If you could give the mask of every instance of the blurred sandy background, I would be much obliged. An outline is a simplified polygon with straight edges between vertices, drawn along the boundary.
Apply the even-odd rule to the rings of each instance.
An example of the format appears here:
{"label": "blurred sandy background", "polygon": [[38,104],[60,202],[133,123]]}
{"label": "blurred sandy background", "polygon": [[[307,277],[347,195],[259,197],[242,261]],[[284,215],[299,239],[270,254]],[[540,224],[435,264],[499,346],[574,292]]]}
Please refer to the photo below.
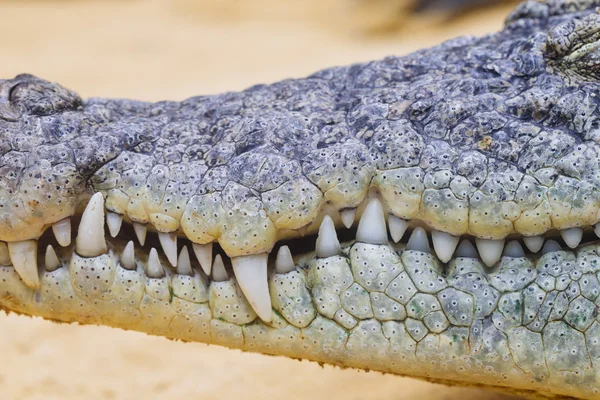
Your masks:
{"label": "blurred sandy background", "polygon": [[[450,18],[445,14],[431,13],[410,18],[387,0],[372,0],[381,4],[358,4],[359,0],[121,0],[90,0],[52,1],[0,0],[0,78],[8,78],[25,71],[62,84],[85,96],[127,97],[147,100],[182,99],[193,95],[243,89],[249,85],[305,75],[323,67],[369,60],[393,54],[404,54],[458,35],[479,35],[499,29],[512,5],[505,4]],[[316,364],[244,353],[206,345],[174,342],[142,334],[101,327],[83,327],[55,324],[37,319],[1,315],[0,323],[0,399],[247,399],[369,399],[498,400],[505,397],[476,390],[449,388],[406,378],[320,366]]]}

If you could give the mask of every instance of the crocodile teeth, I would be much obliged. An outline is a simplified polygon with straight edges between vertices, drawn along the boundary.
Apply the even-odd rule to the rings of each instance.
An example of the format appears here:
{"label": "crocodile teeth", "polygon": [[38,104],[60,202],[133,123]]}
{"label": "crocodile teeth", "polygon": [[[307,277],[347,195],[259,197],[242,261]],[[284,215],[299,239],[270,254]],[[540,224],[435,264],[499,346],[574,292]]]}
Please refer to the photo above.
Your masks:
{"label": "crocodile teeth", "polygon": [[548,240],[544,245],[541,251],[541,254],[544,255],[548,253],[556,252],[558,251],[562,251],[562,249],[561,245],[557,242],[553,240]]}
{"label": "crocodile teeth", "polygon": [[438,257],[443,263],[447,263],[452,257],[454,253],[459,242],[460,238],[441,231],[433,230],[432,235],[433,246]]}
{"label": "crocodile teeth", "polygon": [[404,220],[394,215],[390,214],[388,220],[390,234],[394,242],[397,243],[401,240],[409,225],[409,221]]}
{"label": "crocodile teeth", "polygon": [[211,273],[212,261],[213,243],[209,243],[204,245],[198,244],[192,244],[193,250],[199,262],[201,267],[208,277]]}
{"label": "crocodile teeth", "polygon": [[267,275],[267,265],[268,253],[236,257],[231,259],[234,273],[240,287],[246,298],[258,316],[265,322],[270,322],[272,318],[271,301],[269,293]]}
{"label": "crocodile teeth", "polygon": [[600,223],[597,223],[594,227],[594,231],[597,236],[600,237]]}
{"label": "crocodile teeth", "polygon": [[373,198],[366,207],[359,222],[356,237],[356,241],[371,244],[387,244],[388,241],[386,223],[382,206],[380,202],[377,198]]}
{"label": "crocodile teeth", "polygon": [[137,238],[141,246],[144,246],[146,238],[147,231],[147,227],[145,224],[141,224],[136,222],[133,222],[133,227]]}
{"label": "crocodile teeth", "polygon": [[538,236],[523,237],[523,240],[526,246],[531,252],[536,253],[541,249],[544,243],[544,237],[541,235],[536,235]]}
{"label": "crocodile teeth", "polygon": [[123,217],[119,214],[113,212],[107,211],[106,219],[110,234],[113,238],[117,236],[121,228]]}
{"label": "crocodile teeth", "polygon": [[411,235],[407,244],[407,250],[419,251],[426,253],[431,253],[431,250],[429,242],[426,231],[421,227],[416,227],[413,231]]}
{"label": "crocodile teeth", "polygon": [[84,211],[79,225],[78,234],[76,240],[76,250],[79,255],[86,257],[96,257],[107,252],[107,246],[105,238],[104,225],[104,199],[101,193],[96,193],[90,200]]}
{"label": "crocodile teeth", "polygon": [[476,245],[482,260],[488,267],[492,267],[494,265],[500,260],[504,247],[505,239],[493,240],[489,240],[476,238]]}
{"label": "crocodile teeth", "polygon": [[166,275],[160,261],[157,250],[155,248],[151,248],[147,264],[147,269],[146,273],[148,277],[153,278],[162,278]]}
{"label": "crocodile teeth", "polygon": [[48,245],[46,249],[45,258],[45,269],[50,272],[51,272],[61,267],[61,264],[52,245]]}
{"label": "crocodile teeth", "polygon": [[342,221],[342,222],[347,229],[351,228],[354,222],[357,209],[345,209],[347,210],[342,210],[340,213]]}
{"label": "crocodile teeth", "polygon": [[337,255],[341,252],[341,246],[339,242],[333,221],[327,214],[323,220],[320,226],[316,243],[316,255],[321,258],[325,258]]}
{"label": "crocodile teeth", "polygon": [[278,251],[275,265],[276,273],[280,274],[284,274],[294,270],[295,268],[294,262],[289,248],[288,246],[281,246]]}
{"label": "crocodile teeth", "polygon": [[193,276],[194,274],[191,264],[189,253],[187,249],[187,246],[183,246],[183,247],[179,255],[176,268],[176,272],[181,275]]}
{"label": "crocodile teeth", "polygon": [[218,282],[226,281],[230,279],[224,265],[222,258],[220,254],[217,254],[214,260],[212,267],[212,275],[213,281]]}
{"label": "crocodile teeth", "polygon": [[37,266],[37,240],[25,240],[27,241],[13,242],[9,242],[8,247],[11,259],[15,269],[27,286],[34,289],[39,288],[40,283]]}
{"label": "crocodile teeth", "polygon": [[52,225],[52,229],[56,239],[60,246],[65,247],[71,244],[71,218],[66,218],[57,222]]}
{"label": "crocodile teeth", "polygon": [[460,243],[455,253],[457,258],[459,257],[462,258],[470,258],[477,259],[479,255],[476,249],[470,241],[466,239],[465,239],[460,242]]}
{"label": "crocodile teeth", "polygon": [[177,237],[176,233],[172,232],[168,233],[159,232],[158,237],[164,252],[171,265],[175,267],[177,264]]}
{"label": "crocodile teeth", "polygon": [[12,264],[8,248],[6,242],[0,242],[0,265],[7,266],[13,265]]}
{"label": "crocodile teeth", "polygon": [[568,246],[573,249],[577,247],[580,243],[582,239],[583,235],[583,228],[570,228],[559,231],[563,239]]}
{"label": "crocodile teeth", "polygon": [[121,266],[126,269],[129,270],[135,270],[136,268],[135,258],[134,245],[133,241],[129,241],[126,246],[121,256]]}
{"label": "crocodile teeth", "polygon": [[518,241],[514,240],[513,240],[508,243],[504,249],[502,256],[504,257],[517,258],[521,258],[525,257],[525,254],[523,249],[521,245]]}

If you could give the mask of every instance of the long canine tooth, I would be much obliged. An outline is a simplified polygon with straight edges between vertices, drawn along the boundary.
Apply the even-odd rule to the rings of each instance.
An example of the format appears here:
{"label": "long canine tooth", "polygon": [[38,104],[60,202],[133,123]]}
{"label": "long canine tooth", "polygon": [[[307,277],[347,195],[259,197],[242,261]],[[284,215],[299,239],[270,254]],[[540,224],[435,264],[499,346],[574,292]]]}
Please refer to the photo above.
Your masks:
{"label": "long canine tooth", "polygon": [[123,218],[122,215],[113,212],[107,211],[106,219],[110,234],[113,238],[117,236],[121,228]]}
{"label": "long canine tooth", "polygon": [[7,266],[13,265],[12,264],[8,248],[6,242],[0,242],[0,265]]}
{"label": "long canine tooth", "polygon": [[560,233],[563,239],[568,246],[573,249],[577,247],[580,243],[582,239],[583,235],[583,228],[572,228],[561,230]]}
{"label": "long canine tooth", "polygon": [[126,246],[121,256],[121,266],[128,270],[135,270],[136,268],[134,245],[133,241],[129,241]]}
{"label": "long canine tooth", "polygon": [[268,287],[267,272],[267,265],[268,253],[236,257],[232,258],[232,265],[235,276],[246,298],[257,314],[263,321],[270,322],[272,318],[271,300]]}
{"label": "long canine tooth", "polygon": [[456,253],[456,257],[467,258],[471,258],[475,259],[479,258],[479,255],[476,249],[470,241],[466,239],[465,239],[460,242],[460,244],[456,250],[455,255]]}
{"label": "long canine tooth", "polygon": [[544,237],[541,235],[536,235],[538,236],[523,237],[523,240],[526,246],[531,252],[536,253],[541,249],[544,243]]}
{"label": "long canine tooth", "polygon": [[562,251],[562,248],[560,244],[554,240],[548,240],[544,245],[541,251],[541,254],[544,255],[548,253],[560,251]]}
{"label": "long canine tooth", "polygon": [[136,222],[133,222],[133,227],[137,238],[141,246],[144,246],[146,238],[147,231],[147,227],[145,224],[141,224]]}
{"label": "long canine tooth", "polygon": [[316,255],[321,258],[325,258],[337,255],[341,252],[341,246],[336,234],[335,226],[331,218],[326,214],[320,226],[316,243]]}
{"label": "long canine tooth", "polygon": [[351,228],[354,222],[357,209],[355,208],[353,209],[346,209],[341,211],[340,213],[342,221],[342,222],[347,229]]}
{"label": "long canine tooth", "polygon": [[48,245],[46,249],[45,258],[45,269],[50,272],[51,272],[61,267],[61,264],[52,245]]}
{"label": "long canine tooth", "polygon": [[224,265],[222,258],[220,254],[217,254],[214,260],[214,262],[212,266],[212,275],[213,281],[218,282],[226,281],[230,279]]}
{"label": "long canine tooth", "polygon": [[404,220],[394,215],[390,214],[388,220],[390,234],[394,242],[397,243],[401,240],[409,225],[409,221]]}
{"label": "long canine tooth", "polygon": [[505,239],[493,240],[488,240],[484,239],[476,238],[476,245],[480,256],[483,262],[489,267],[491,267],[499,261],[501,257],[504,247]]}
{"label": "long canine tooth", "polygon": [[213,244],[211,243],[202,245],[200,244],[192,244],[193,250],[199,262],[201,267],[208,277],[211,273],[212,262]]}
{"label": "long canine tooth", "polygon": [[71,218],[66,218],[57,222],[52,225],[52,229],[56,239],[60,246],[65,247],[71,244]]}
{"label": "long canine tooth", "polygon": [[177,266],[177,236],[175,232],[165,233],[159,232],[158,237],[164,252],[171,265],[175,267]]}
{"label": "long canine tooth", "polygon": [[597,236],[600,237],[600,223],[597,223],[594,227],[594,231]]}
{"label": "long canine tooth", "polygon": [[281,246],[278,251],[275,265],[276,273],[280,274],[284,274],[294,270],[295,268],[294,262],[289,248],[288,246]]}
{"label": "long canine tooth", "polygon": [[411,235],[407,244],[407,250],[411,250],[418,251],[426,253],[431,253],[431,250],[429,242],[426,231],[421,227],[416,227],[413,231]]}
{"label": "long canine tooth", "polygon": [[520,243],[516,240],[513,240],[508,243],[504,249],[502,256],[506,257],[515,258],[521,258],[525,257],[525,253]]}
{"label": "long canine tooth", "polygon": [[35,289],[39,288],[40,283],[37,266],[37,240],[25,240],[27,241],[13,242],[9,242],[8,247],[10,256],[15,269],[27,286]]}
{"label": "long canine tooth", "polygon": [[176,270],[177,273],[181,275],[186,275],[193,276],[194,274],[191,264],[190,258],[187,246],[183,246],[183,247],[179,255]]}
{"label": "long canine tooth", "polygon": [[146,272],[148,277],[153,278],[161,278],[165,276],[165,272],[162,266],[156,249],[155,248],[151,248],[147,264],[147,270]]}
{"label": "long canine tooth", "polygon": [[79,255],[86,257],[96,257],[107,252],[107,246],[105,238],[104,225],[104,199],[101,193],[96,193],[90,200],[83,213],[78,230],[78,234],[76,240],[76,250]]}
{"label": "long canine tooth", "polygon": [[380,202],[377,198],[373,198],[366,207],[362,215],[358,225],[356,237],[356,241],[372,244],[387,244],[388,242],[386,223],[382,206]]}
{"label": "long canine tooth", "polygon": [[460,238],[441,231],[433,230],[432,235],[433,246],[438,257],[443,263],[447,263],[452,257],[458,245]]}

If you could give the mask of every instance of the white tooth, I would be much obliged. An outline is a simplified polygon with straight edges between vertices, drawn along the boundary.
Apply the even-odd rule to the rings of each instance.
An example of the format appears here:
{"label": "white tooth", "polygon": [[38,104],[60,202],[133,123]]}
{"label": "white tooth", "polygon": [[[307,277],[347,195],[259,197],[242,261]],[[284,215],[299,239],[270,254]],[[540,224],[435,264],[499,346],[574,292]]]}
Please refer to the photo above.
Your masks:
{"label": "white tooth", "polygon": [[421,227],[416,227],[413,231],[411,235],[407,244],[407,250],[411,250],[418,251],[426,253],[431,253],[431,250],[429,242],[426,231]]}
{"label": "white tooth", "polygon": [[96,193],[90,200],[83,213],[79,226],[76,241],[76,250],[79,255],[86,257],[96,257],[108,251],[105,238],[104,225],[104,200],[101,193]]}
{"label": "white tooth", "polygon": [[7,266],[13,265],[12,264],[8,248],[6,242],[0,242],[0,265]]}
{"label": "white tooth", "polygon": [[222,258],[220,254],[217,254],[214,260],[214,262],[212,266],[212,275],[213,281],[218,282],[226,281],[230,279],[224,265]]}
{"label": "white tooth", "polygon": [[172,266],[176,267],[177,263],[177,236],[175,232],[165,233],[159,231],[158,235],[160,243],[167,258]]}
{"label": "white tooth", "polygon": [[203,270],[209,277],[211,273],[212,261],[212,254],[213,246],[212,242],[204,245],[198,244],[193,244],[193,250]]}
{"label": "white tooth", "polygon": [[138,223],[137,222],[133,222],[133,227],[137,238],[142,247],[143,246],[144,246],[146,238],[147,230],[147,225]]}
{"label": "white tooth", "polygon": [[433,230],[432,233],[432,239],[434,248],[438,257],[443,263],[447,263],[452,257],[457,246],[459,242],[460,238],[441,231]]}
{"label": "white tooth", "polygon": [[466,239],[462,240],[455,253],[457,258],[459,257],[464,258],[471,258],[475,259],[479,258],[478,252],[470,241]]}
{"label": "white tooth", "polygon": [[333,221],[327,214],[323,220],[320,226],[316,243],[316,255],[321,258],[325,258],[337,255],[341,252],[341,246],[339,242]]}
{"label": "white tooth", "polygon": [[280,274],[284,274],[289,272],[295,270],[295,266],[290,250],[288,246],[281,246],[278,251],[275,265],[276,273]]}
{"label": "white tooth", "polygon": [[544,236],[542,235],[538,235],[536,236],[524,237],[523,239],[526,246],[531,252],[536,253],[541,249],[544,243]]}
{"label": "white tooth", "polygon": [[567,245],[572,249],[577,247],[580,243],[582,239],[583,235],[583,228],[571,228],[565,229],[560,231],[561,236]]}
{"label": "white tooth", "polygon": [[155,248],[151,248],[147,265],[147,269],[146,273],[148,277],[153,278],[161,278],[165,276],[165,273],[162,266],[156,249]]}
{"label": "white tooth", "polygon": [[9,254],[15,269],[27,286],[35,289],[39,288],[40,284],[37,266],[37,240],[25,240],[27,241],[13,242],[8,243]]}
{"label": "white tooth", "polygon": [[189,253],[187,249],[187,246],[183,246],[178,258],[176,270],[177,274],[193,276],[194,274],[191,264]]}
{"label": "white tooth", "polygon": [[488,267],[491,267],[499,261],[501,257],[504,247],[505,239],[493,240],[488,240],[484,239],[476,238],[476,245],[482,260]]}
{"label": "white tooth", "polygon": [[110,233],[113,238],[117,236],[121,228],[123,217],[119,214],[113,212],[107,211],[106,219],[109,230]]}
{"label": "white tooth", "polygon": [[594,231],[597,236],[600,237],[600,223],[597,223],[594,227]]}
{"label": "white tooth", "polygon": [[560,251],[562,251],[562,248],[560,244],[554,240],[548,240],[544,245],[541,252],[542,255],[549,253]]}
{"label": "white tooth", "polygon": [[521,258],[525,257],[525,254],[523,249],[520,243],[516,240],[513,240],[508,243],[504,249],[502,256],[506,257],[515,258]]}
{"label": "white tooth", "polygon": [[61,264],[58,258],[52,245],[48,245],[46,249],[45,258],[45,269],[50,272],[51,272],[61,267]]}
{"label": "white tooth", "polygon": [[388,220],[390,234],[394,242],[397,243],[401,240],[409,225],[409,221],[404,220],[394,215],[390,214]]}
{"label": "white tooth", "polygon": [[65,247],[71,244],[71,218],[66,218],[57,222],[52,225],[52,229],[56,239],[60,246]]}
{"label": "white tooth", "polygon": [[354,208],[355,209],[347,209],[343,210],[340,212],[342,221],[345,227],[349,229],[353,224],[355,219],[356,211],[358,211]]}
{"label": "white tooth", "polygon": [[358,225],[356,237],[356,241],[372,244],[387,244],[388,242],[386,222],[382,206],[380,202],[377,198],[373,198],[366,207],[362,215]]}
{"label": "white tooth", "polygon": [[124,269],[131,270],[135,270],[136,268],[135,256],[134,245],[133,241],[129,241],[126,246],[122,254],[121,259],[121,265]]}
{"label": "white tooth", "polygon": [[257,314],[263,321],[270,322],[272,318],[271,300],[268,287],[267,272],[267,267],[268,253],[236,257],[232,258],[232,265],[235,276],[240,287],[246,298]]}

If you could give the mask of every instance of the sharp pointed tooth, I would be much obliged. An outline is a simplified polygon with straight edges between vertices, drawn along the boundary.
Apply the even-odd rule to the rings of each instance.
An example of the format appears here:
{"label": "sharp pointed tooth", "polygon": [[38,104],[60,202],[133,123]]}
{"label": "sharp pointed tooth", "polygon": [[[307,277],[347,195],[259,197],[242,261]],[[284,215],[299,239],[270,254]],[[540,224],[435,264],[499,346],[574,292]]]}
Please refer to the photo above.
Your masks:
{"label": "sharp pointed tooth", "polygon": [[25,240],[27,241],[13,242],[9,242],[8,247],[11,259],[15,269],[27,286],[35,289],[39,288],[40,284],[37,266],[37,240]]}
{"label": "sharp pointed tooth", "polygon": [[426,231],[421,227],[416,227],[413,231],[411,235],[407,244],[407,250],[411,250],[418,251],[426,253],[431,253],[431,250],[429,242]]}
{"label": "sharp pointed tooth", "polygon": [[479,255],[476,249],[470,241],[466,239],[462,240],[455,253],[457,258],[459,257],[464,258],[469,258],[478,259]]}
{"label": "sharp pointed tooth", "polygon": [[101,193],[96,193],[90,200],[83,213],[80,223],[76,240],[76,250],[79,255],[86,257],[96,257],[108,251],[105,238],[104,225],[104,200]]}
{"label": "sharp pointed tooth", "polygon": [[122,215],[113,212],[107,211],[106,219],[110,234],[113,238],[117,236],[121,228],[123,218]]}
{"label": "sharp pointed tooth", "polygon": [[129,241],[126,246],[121,256],[121,265],[124,269],[131,270],[135,270],[136,268],[135,256],[134,245],[133,241]]}
{"label": "sharp pointed tooth", "polygon": [[390,214],[388,220],[390,234],[394,242],[397,243],[401,240],[409,225],[409,221],[404,220],[394,215]]}
{"label": "sharp pointed tooth", "polygon": [[369,202],[364,211],[359,222],[356,237],[356,241],[372,244],[387,244],[387,228],[384,213],[380,202],[376,197]]}
{"label": "sharp pointed tooth", "polygon": [[484,239],[476,238],[476,245],[480,256],[483,262],[489,267],[491,267],[499,261],[503,251],[504,247],[505,239],[493,240],[488,240]]}
{"label": "sharp pointed tooth", "polygon": [[576,248],[580,243],[582,239],[583,235],[583,228],[571,228],[565,229],[560,231],[561,236],[567,245],[572,249]]}
{"label": "sharp pointed tooth", "polygon": [[316,242],[316,255],[321,258],[325,258],[337,255],[341,252],[341,246],[339,242],[333,221],[327,214],[320,225],[318,236]]}
{"label": "sharp pointed tooth", "polygon": [[158,235],[160,243],[167,258],[172,266],[176,267],[177,263],[177,236],[175,232],[165,233],[159,232]]}
{"label": "sharp pointed tooth", "polygon": [[178,259],[177,263],[176,272],[181,275],[186,275],[193,276],[194,274],[191,264],[189,253],[187,249],[187,246],[183,246]]}
{"label": "sharp pointed tooth", "polygon": [[45,269],[50,272],[51,272],[61,267],[61,264],[58,258],[52,245],[48,245],[46,249],[45,258]]}
{"label": "sharp pointed tooth", "polygon": [[137,222],[133,222],[133,227],[137,238],[141,246],[144,246],[146,238],[147,230],[147,225],[138,223]]}
{"label": "sharp pointed tooth", "polygon": [[198,244],[193,244],[193,250],[203,270],[207,274],[205,275],[210,276],[211,272],[212,262],[213,243],[209,243],[204,245]]}
{"label": "sharp pointed tooth", "polygon": [[531,252],[536,253],[541,249],[544,243],[544,238],[541,234],[536,236],[524,237],[523,240],[526,246]]}
{"label": "sharp pointed tooth", "polygon": [[147,264],[147,269],[146,273],[148,277],[153,278],[161,278],[165,276],[165,273],[160,261],[156,248],[151,248]]}
{"label": "sharp pointed tooth", "polygon": [[434,248],[438,257],[443,263],[447,263],[451,259],[458,244],[460,239],[459,237],[456,237],[445,232],[441,232],[433,229],[432,234],[432,239]]}
{"label": "sharp pointed tooth", "polygon": [[263,321],[270,322],[272,318],[271,300],[268,287],[267,272],[267,265],[268,253],[237,257],[232,258],[232,265],[236,279],[246,298],[257,314]]}
{"label": "sharp pointed tooth", "polygon": [[525,257],[525,254],[523,249],[520,243],[516,240],[513,240],[508,243],[504,249],[502,256],[504,257],[517,258],[521,258]]}
{"label": "sharp pointed tooth", "polygon": [[594,227],[594,231],[597,236],[600,237],[600,223],[597,223]]}
{"label": "sharp pointed tooth", "polygon": [[341,211],[341,218],[343,223],[346,228],[351,228],[354,222],[357,209],[356,211],[355,207],[354,209],[346,209]]}
{"label": "sharp pointed tooth", "polygon": [[548,253],[556,252],[558,251],[562,251],[562,248],[560,244],[554,240],[548,240],[544,245],[541,251],[541,254],[544,255]]}
{"label": "sharp pointed tooth", "polygon": [[212,266],[212,275],[213,281],[218,282],[226,281],[230,279],[224,265],[224,263],[220,254],[217,254],[214,260],[214,262]]}
{"label": "sharp pointed tooth", "polygon": [[4,266],[8,266],[12,265],[8,248],[6,242],[0,242],[0,265]]}
{"label": "sharp pointed tooth", "polygon": [[278,251],[275,265],[276,273],[283,274],[287,273],[291,271],[295,270],[295,266],[290,250],[288,246],[281,246]]}
{"label": "sharp pointed tooth", "polygon": [[60,221],[59,221],[52,225],[52,229],[56,239],[60,246],[65,247],[71,244],[71,218],[66,218]]}

